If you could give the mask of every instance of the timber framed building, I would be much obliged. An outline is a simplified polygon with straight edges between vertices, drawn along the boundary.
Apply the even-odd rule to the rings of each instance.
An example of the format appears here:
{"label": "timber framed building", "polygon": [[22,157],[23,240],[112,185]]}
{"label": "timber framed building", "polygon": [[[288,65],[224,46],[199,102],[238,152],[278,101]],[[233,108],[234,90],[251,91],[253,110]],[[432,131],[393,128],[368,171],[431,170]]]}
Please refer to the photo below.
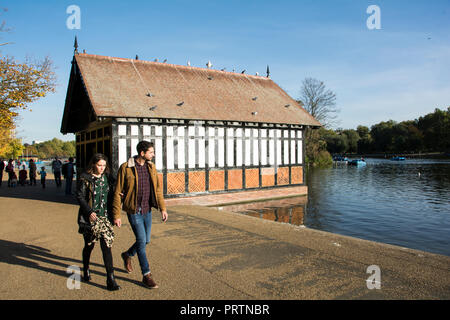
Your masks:
{"label": "timber framed building", "polygon": [[76,53],[73,58],[61,129],[62,134],[76,133],[77,170],[81,172],[95,152],[107,154],[114,171],[130,157],[136,154],[136,145],[141,140],[153,141],[155,145],[155,164],[162,182],[165,197],[170,197],[304,185],[303,175],[304,151],[303,132],[306,126],[319,127],[320,123],[309,114],[293,99],[269,78],[225,71],[155,62]]}

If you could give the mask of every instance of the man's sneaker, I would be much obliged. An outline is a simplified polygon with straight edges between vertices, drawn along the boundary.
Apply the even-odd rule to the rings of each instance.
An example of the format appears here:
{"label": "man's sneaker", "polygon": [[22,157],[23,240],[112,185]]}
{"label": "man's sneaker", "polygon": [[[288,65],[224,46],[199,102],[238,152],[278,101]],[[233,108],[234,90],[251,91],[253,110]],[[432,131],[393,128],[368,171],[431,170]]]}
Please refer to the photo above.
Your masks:
{"label": "man's sneaker", "polygon": [[154,289],[158,288],[158,286],[152,278],[151,272],[143,277],[143,283],[147,288]]}

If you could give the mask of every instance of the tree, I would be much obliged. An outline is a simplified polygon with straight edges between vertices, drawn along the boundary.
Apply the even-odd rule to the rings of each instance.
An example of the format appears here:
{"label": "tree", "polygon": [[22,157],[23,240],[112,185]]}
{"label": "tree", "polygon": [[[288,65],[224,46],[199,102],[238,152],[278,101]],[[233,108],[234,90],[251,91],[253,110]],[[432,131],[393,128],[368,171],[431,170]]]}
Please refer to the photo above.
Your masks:
{"label": "tree", "polygon": [[41,62],[33,63],[29,61],[22,63],[17,62],[11,57],[2,57],[0,60],[0,128],[13,129],[15,125],[14,120],[17,118],[19,109],[28,109],[28,104],[44,96],[49,92],[54,92],[55,84],[55,78],[52,69],[52,61],[47,57]]}
{"label": "tree", "polygon": [[[305,109],[308,112],[326,128],[327,128],[336,122],[337,114],[338,110],[336,106],[336,95],[330,90],[326,88],[323,82],[313,78],[305,78],[302,83],[299,100],[297,100]],[[331,163],[331,156],[326,149],[326,142],[317,130],[307,127],[305,131],[305,140],[306,162],[314,164],[316,162],[320,160],[321,163]],[[329,160],[324,161],[324,158],[329,158]]]}
{"label": "tree", "polygon": [[[14,139],[14,135],[9,131],[15,129],[19,110],[28,108],[29,104],[40,98],[44,97],[47,93],[55,91],[56,79],[53,69],[52,62],[48,56],[43,61],[32,61],[29,59],[22,63],[17,61],[12,57],[4,56],[0,58],[0,130],[4,130],[9,133],[6,137],[0,141],[0,149],[4,147]],[[0,32],[6,32],[10,30],[5,27],[5,22],[3,21],[0,26]],[[7,43],[1,43],[1,46],[9,44]]]}
{"label": "tree", "polygon": [[301,87],[299,100],[306,110],[325,127],[327,128],[336,123],[337,115],[339,110],[336,106],[336,97],[335,93],[325,87],[323,82],[313,78],[305,78]]}

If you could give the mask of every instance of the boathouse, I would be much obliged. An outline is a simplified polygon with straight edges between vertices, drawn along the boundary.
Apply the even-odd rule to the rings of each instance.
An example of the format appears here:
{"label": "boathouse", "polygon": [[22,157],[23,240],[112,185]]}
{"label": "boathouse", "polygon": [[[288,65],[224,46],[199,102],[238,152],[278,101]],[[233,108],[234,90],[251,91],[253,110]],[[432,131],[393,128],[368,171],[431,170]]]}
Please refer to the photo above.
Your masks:
{"label": "boathouse", "polygon": [[301,106],[267,76],[259,76],[195,67],[156,62],[95,55],[76,52],[73,57],[61,129],[62,134],[72,133],[76,134],[76,155],[78,172],[84,168],[94,153],[99,152],[107,155],[114,171],[131,156],[135,155],[137,142],[144,139],[155,143],[155,164],[162,182],[165,197],[173,197],[200,194],[262,189],[304,185],[304,152],[303,131],[308,126],[319,127],[320,123],[304,110]]}

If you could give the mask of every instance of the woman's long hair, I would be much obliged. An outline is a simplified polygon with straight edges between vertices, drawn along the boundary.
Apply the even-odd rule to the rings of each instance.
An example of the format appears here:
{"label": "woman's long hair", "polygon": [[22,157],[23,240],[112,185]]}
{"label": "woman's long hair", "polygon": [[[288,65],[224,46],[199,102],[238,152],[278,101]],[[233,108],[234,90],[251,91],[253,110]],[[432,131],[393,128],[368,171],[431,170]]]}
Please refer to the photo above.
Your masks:
{"label": "woman's long hair", "polygon": [[110,173],[109,162],[108,164],[108,159],[104,154],[100,153],[95,153],[97,154],[94,154],[89,163],[86,169],[86,173],[91,174],[95,173],[95,164],[96,164],[101,160],[107,161],[106,162],[106,167],[104,172],[105,174],[109,174]]}

